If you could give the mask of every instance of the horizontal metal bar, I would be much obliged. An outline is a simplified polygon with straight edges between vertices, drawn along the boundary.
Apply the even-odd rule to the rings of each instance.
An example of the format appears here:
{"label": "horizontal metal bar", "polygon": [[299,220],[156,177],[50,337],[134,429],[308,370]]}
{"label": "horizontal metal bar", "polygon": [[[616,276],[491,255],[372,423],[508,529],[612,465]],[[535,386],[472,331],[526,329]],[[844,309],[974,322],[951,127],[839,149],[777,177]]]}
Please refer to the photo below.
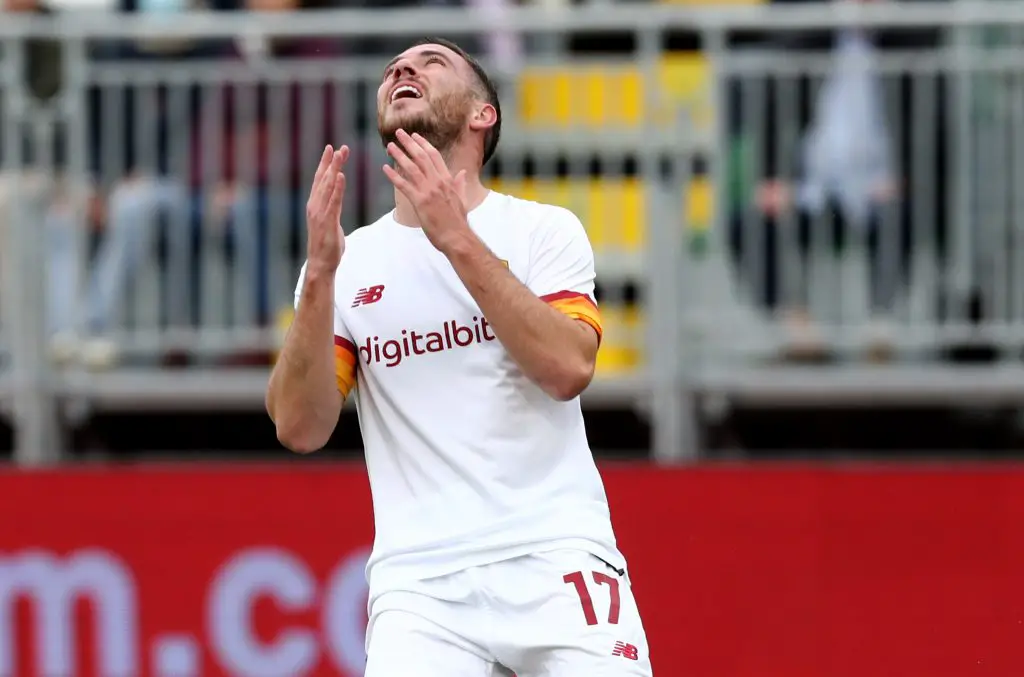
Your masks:
{"label": "horizontal metal bar", "polygon": [[[629,5],[575,8],[510,7],[503,18],[503,29],[537,33],[670,30],[677,29],[771,30],[863,27],[884,28],[976,26],[986,24],[1012,25],[1024,23],[1024,7],[1012,0],[994,0],[990,2],[852,3],[827,3],[800,5],[765,5],[730,7],[684,7],[673,5],[645,6],[641,12]],[[370,10],[310,10],[288,15],[253,12],[236,14],[201,11],[172,15],[118,15],[115,22],[108,13],[71,13],[49,17],[5,16],[0,26],[0,38],[27,37],[116,39],[121,38],[212,38],[238,36],[259,37],[286,37],[298,35],[384,37],[417,36],[427,34],[466,35],[488,30],[493,22],[489,15],[457,8],[424,8],[383,14]]]}
{"label": "horizontal metal bar", "polygon": [[[976,73],[991,74],[1014,74],[1024,68],[1024,51],[1019,47],[983,47],[964,48],[949,47],[929,50],[878,52],[873,55],[873,72],[878,75],[932,75]],[[835,70],[833,55],[827,52],[809,52],[780,49],[742,49],[727,53],[716,65],[724,76],[732,75],[784,77],[816,76],[825,77]]]}
{"label": "horizontal metal bar", "polygon": [[[270,371],[264,368],[222,369],[209,368],[192,370],[136,369],[119,369],[107,372],[71,372],[60,375],[55,386],[57,397],[86,400],[94,410],[156,410],[211,407],[219,409],[245,409],[262,408]],[[626,406],[647,393],[647,378],[640,373],[626,377],[612,378],[596,378],[584,396],[586,407]],[[0,397],[5,394],[0,387]]]}
{"label": "horizontal metal bar", "polygon": [[[856,405],[891,407],[934,405],[965,406],[1024,403],[1024,367],[1002,363],[990,366],[966,367],[936,365],[857,365],[830,367],[776,366],[736,366],[695,369],[692,374],[692,392],[704,396],[724,396],[737,405],[783,408],[813,405],[826,407]],[[206,369],[174,371],[147,369],[65,374],[57,383],[58,397],[85,400],[95,411],[161,411],[186,407],[249,410],[262,408],[269,370],[255,369]],[[590,409],[630,406],[639,401],[649,400],[649,381],[646,373],[640,372],[627,377],[598,377],[583,396],[584,406]],[[0,398],[9,399],[13,393],[6,380],[0,377]]]}
{"label": "horizontal metal bar", "polygon": [[741,367],[737,366],[704,369],[694,374],[694,390],[700,394],[727,396],[733,403],[782,408],[812,405],[827,407],[853,405],[866,405],[892,407],[932,405],[971,406],[1024,403],[1024,367],[998,362],[990,366],[968,367],[935,364],[874,366],[861,364],[834,367],[814,366]]}
{"label": "horizontal metal bar", "polygon": [[[287,82],[370,82],[379,80],[382,76],[384,60],[379,57],[347,55],[343,57],[290,58],[286,60],[261,58],[241,60],[215,59],[157,62],[135,62],[127,60],[97,60],[88,64],[87,77],[99,84],[185,84],[230,82],[244,84],[265,80]],[[569,61],[532,55],[520,63],[521,69],[564,69],[568,66],[603,71],[607,74],[634,72],[646,66],[632,57],[618,58],[603,56],[575,56]]]}

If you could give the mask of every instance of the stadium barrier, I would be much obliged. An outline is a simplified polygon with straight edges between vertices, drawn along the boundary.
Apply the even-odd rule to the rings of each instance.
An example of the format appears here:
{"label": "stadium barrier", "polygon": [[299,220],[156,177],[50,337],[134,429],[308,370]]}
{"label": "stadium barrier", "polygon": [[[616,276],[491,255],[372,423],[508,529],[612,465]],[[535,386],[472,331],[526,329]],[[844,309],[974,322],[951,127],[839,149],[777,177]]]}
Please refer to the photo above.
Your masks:
{"label": "stadium barrier", "polygon": [[[615,525],[650,642],[655,673],[664,677],[699,675],[711,677],[813,677],[1013,675],[1024,672],[1022,612],[1024,552],[1024,467],[826,469],[810,466],[673,470],[609,464],[603,470]],[[0,676],[16,677],[355,677],[363,672],[366,592],[363,568],[373,536],[371,505],[364,467],[317,464],[313,466],[173,467],[0,474],[0,511],[16,518],[0,522]]]}
{"label": "stadium barrier", "polygon": [[[705,395],[767,403],[1000,400],[1020,397],[1024,382],[1019,365],[963,370],[943,367],[935,360],[949,344],[992,344],[1012,359],[1024,344],[1024,270],[1017,247],[1021,205],[1012,188],[1022,170],[1020,45],[993,30],[1020,26],[1024,15],[1013,2],[947,4],[695,7],[666,4],[509,10],[504,26],[536,41],[538,50],[522,63],[491,63],[506,103],[504,143],[488,177],[501,189],[566,205],[583,217],[594,244],[608,335],[586,405],[639,406],[653,419],[655,457],[666,462],[695,457],[701,448],[693,418]],[[347,142],[355,149],[344,225],[349,230],[387,210],[391,192],[376,167],[385,160],[371,123],[383,55],[370,50],[431,31],[470,40],[487,30],[490,18],[471,12],[425,9],[398,13],[312,12],[293,15],[69,16],[3,18],[0,115],[3,145],[0,343],[9,358],[0,377],[0,394],[13,403],[20,462],[41,463],[59,459],[62,406],[70,402],[85,409],[166,407],[202,401],[213,406],[260,407],[268,369],[223,367],[240,353],[273,351],[279,344],[304,246],[301,208],[318,152],[324,142]],[[892,160],[886,208],[877,210],[880,253],[873,260],[866,228],[850,227],[840,243],[827,215],[813,218],[802,241],[792,182],[787,190],[766,180],[798,177],[802,142],[835,64],[820,46],[856,27],[895,37],[895,45],[855,63],[877,79],[882,123],[878,155]],[[761,296],[774,288],[780,310],[804,303],[819,325],[818,347],[854,360],[828,368],[779,367],[761,362],[790,347],[789,323],[764,309]],[[916,359],[866,367],[856,359],[876,348],[870,276],[896,279],[888,351]],[[54,92],[32,89],[22,75],[39,39],[60,44],[60,85]],[[630,32],[636,49],[626,56],[591,59],[567,52],[568,36]],[[199,58],[153,57],[155,42],[195,45]],[[668,37],[697,36],[703,51],[678,53],[666,49]],[[182,352],[192,360],[192,370],[162,370],[161,359]],[[753,32],[765,37],[753,47],[738,38]],[[970,312],[972,299],[987,315],[979,322]]]}

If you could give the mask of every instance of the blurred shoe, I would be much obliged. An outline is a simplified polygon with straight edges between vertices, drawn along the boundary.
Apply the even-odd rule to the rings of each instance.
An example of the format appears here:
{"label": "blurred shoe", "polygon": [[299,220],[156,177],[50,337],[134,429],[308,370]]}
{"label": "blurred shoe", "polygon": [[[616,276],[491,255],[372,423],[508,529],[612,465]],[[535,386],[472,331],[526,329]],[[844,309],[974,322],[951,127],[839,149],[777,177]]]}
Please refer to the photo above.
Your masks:
{"label": "blurred shoe", "polygon": [[886,362],[892,359],[895,351],[894,340],[895,329],[892,322],[887,318],[876,318],[868,324],[866,338],[866,358],[872,362]]}
{"label": "blurred shoe", "polygon": [[86,340],[82,345],[80,358],[83,365],[89,369],[98,370],[106,369],[111,367],[117,362],[118,352],[116,344],[112,341],[108,339],[97,337]]}
{"label": "blurred shoe", "polygon": [[828,358],[829,353],[827,344],[818,326],[804,310],[793,310],[786,313],[783,322],[786,333],[786,342],[784,350],[785,359],[793,361],[818,361]]}

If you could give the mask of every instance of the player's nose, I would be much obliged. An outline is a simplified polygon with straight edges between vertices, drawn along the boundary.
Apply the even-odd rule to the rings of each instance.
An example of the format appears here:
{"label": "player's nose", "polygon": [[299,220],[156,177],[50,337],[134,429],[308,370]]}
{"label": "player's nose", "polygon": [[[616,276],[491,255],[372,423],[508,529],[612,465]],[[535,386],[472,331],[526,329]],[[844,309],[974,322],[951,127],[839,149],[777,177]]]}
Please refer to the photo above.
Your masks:
{"label": "player's nose", "polygon": [[403,77],[415,75],[416,71],[414,64],[409,58],[402,58],[394,64],[392,72],[392,79],[397,80]]}

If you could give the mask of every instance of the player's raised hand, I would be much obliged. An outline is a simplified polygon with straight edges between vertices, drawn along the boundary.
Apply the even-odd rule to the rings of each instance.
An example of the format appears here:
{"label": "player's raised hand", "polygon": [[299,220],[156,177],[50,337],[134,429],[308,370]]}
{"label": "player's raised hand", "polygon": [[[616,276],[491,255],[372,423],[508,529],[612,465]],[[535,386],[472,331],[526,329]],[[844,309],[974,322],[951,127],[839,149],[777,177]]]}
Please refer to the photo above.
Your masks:
{"label": "player's raised hand", "polygon": [[392,142],[387,147],[388,154],[394,159],[396,168],[384,165],[384,172],[391,182],[412,204],[420,221],[420,226],[435,247],[444,254],[450,246],[469,231],[466,201],[465,170],[453,178],[440,153],[424,138],[418,134],[409,135],[403,130],[398,130],[397,137],[400,144]]}
{"label": "player's raised hand", "polygon": [[346,180],[341,170],[349,155],[349,147],[343,146],[336,150],[329,144],[325,149],[315,175],[306,209],[307,231],[307,267],[326,274],[332,274],[336,271],[345,247],[344,234],[340,224]]}

